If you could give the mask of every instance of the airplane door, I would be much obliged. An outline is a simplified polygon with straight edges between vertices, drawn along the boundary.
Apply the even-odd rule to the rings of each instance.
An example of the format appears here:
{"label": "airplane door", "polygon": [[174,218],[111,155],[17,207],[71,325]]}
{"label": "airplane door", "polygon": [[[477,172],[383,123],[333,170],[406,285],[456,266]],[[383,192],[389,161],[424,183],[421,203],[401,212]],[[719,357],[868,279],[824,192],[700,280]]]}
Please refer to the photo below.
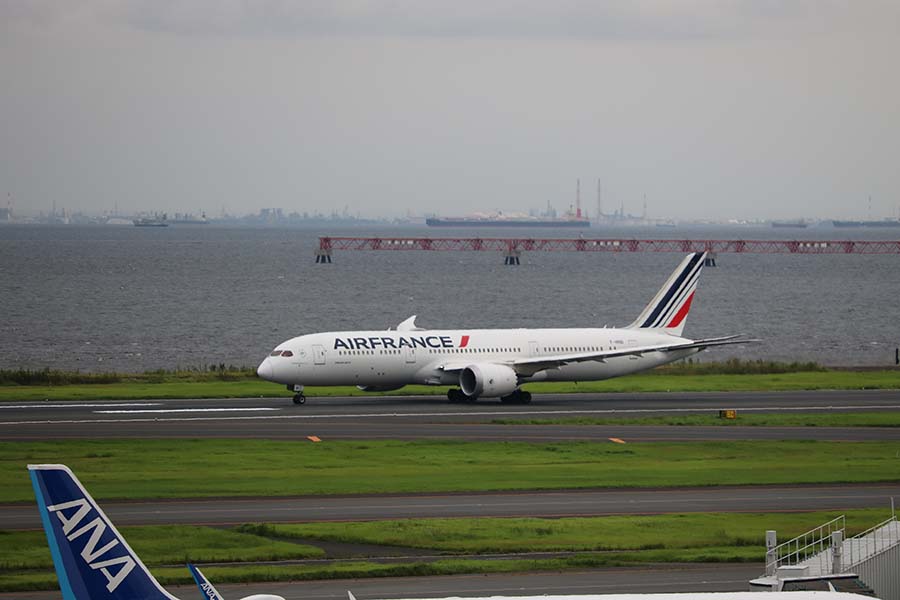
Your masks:
{"label": "airplane door", "polygon": [[539,345],[537,341],[529,341],[529,356],[534,357],[538,356]]}
{"label": "airplane door", "polygon": [[416,362],[415,348],[406,348],[406,352],[405,356],[407,364],[412,364]]}
{"label": "airplane door", "polygon": [[325,350],[323,346],[319,345],[313,345],[314,365],[324,365],[326,361],[325,360]]}

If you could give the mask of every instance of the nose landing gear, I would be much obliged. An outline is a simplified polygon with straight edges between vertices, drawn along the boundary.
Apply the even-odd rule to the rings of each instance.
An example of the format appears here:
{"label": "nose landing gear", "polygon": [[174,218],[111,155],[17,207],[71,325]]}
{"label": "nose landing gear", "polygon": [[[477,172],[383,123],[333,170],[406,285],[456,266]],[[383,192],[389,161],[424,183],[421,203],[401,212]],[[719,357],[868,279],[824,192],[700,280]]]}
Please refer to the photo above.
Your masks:
{"label": "nose landing gear", "polygon": [[299,385],[288,385],[287,388],[290,391],[295,393],[293,397],[293,403],[296,405],[300,405],[305,404],[306,398],[303,392],[305,386]]}

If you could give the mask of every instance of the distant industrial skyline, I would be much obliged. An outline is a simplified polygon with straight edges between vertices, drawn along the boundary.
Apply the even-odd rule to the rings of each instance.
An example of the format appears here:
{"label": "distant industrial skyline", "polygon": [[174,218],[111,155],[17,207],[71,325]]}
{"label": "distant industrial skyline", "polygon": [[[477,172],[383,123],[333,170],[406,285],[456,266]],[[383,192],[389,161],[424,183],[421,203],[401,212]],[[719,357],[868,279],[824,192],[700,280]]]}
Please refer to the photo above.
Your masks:
{"label": "distant industrial skyline", "polygon": [[574,202],[576,179],[581,178],[583,208],[596,213],[595,184],[602,179],[604,206],[641,215],[645,194],[649,214],[659,219],[897,218],[900,201],[900,82],[895,75],[900,4],[885,0],[845,1],[659,0],[580,2],[371,1],[287,2],[108,0],[5,0],[0,3],[0,195],[22,215],[59,209],[95,213],[158,211],[245,215],[267,207],[302,213],[338,211],[365,217],[544,210],[548,203],[561,212]]}

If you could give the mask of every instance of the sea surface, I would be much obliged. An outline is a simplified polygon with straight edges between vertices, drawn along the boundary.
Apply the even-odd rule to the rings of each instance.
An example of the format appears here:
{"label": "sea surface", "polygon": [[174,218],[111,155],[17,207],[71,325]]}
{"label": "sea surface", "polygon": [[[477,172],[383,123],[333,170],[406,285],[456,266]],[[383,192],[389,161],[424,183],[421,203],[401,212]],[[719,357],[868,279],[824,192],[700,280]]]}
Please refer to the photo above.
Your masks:
{"label": "sea surface", "polygon": [[[491,252],[334,252],[333,264],[315,264],[314,253],[320,235],[467,237],[585,237],[741,239],[898,239],[900,232],[823,228],[788,230],[759,227],[731,227],[595,229],[583,232],[547,229],[462,230],[415,227],[324,228],[320,229],[230,228],[213,225],[148,228],[113,226],[50,226],[0,225],[0,368],[42,368],[132,372],[217,365],[256,365],[279,342],[300,334],[329,330],[388,329],[415,313],[422,328],[602,327],[627,325],[634,319],[683,257],[676,253],[524,253],[520,266],[505,266],[501,255]],[[716,268],[704,269],[684,334],[694,338],[742,333],[763,340],[758,344],[715,349],[699,355],[703,362],[731,358],[818,362],[825,365],[892,365],[900,337],[900,255],[849,255],[721,254]]]}

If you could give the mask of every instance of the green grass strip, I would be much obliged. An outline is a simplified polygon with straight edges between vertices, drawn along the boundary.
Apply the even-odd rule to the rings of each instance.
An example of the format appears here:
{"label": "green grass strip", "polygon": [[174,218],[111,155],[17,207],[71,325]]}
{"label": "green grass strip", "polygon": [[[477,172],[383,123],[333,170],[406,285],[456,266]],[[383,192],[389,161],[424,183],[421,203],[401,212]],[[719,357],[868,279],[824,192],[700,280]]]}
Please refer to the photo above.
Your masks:
{"label": "green grass strip", "polygon": [[850,536],[890,517],[889,504],[883,509],[797,513],[700,513],[639,516],[635,515],[553,519],[539,518],[417,519],[366,522],[257,525],[242,526],[241,531],[283,538],[365,544],[382,544],[464,554],[577,551],[627,551],[700,549],[712,547],[751,547],[764,552],[766,529],[776,529],[782,539],[789,539],[843,514],[847,514]]}
{"label": "green grass strip", "polygon": [[[595,382],[571,383],[528,383],[524,388],[536,394],[575,393],[636,393],[659,392],[758,391],[876,389],[900,389],[900,370],[878,371],[819,371],[761,374],[675,374],[670,371],[654,372]],[[160,376],[158,383],[143,380],[101,384],[39,385],[0,385],[0,401],[139,399],[268,397],[285,397],[290,395],[283,386],[251,378],[237,378],[228,381],[218,380],[191,381]],[[352,386],[334,387],[308,387],[305,394],[310,397],[385,395],[445,395],[447,387],[410,386],[383,395],[363,392]]]}
{"label": "green grass strip", "polygon": [[[0,502],[34,501],[25,465],[29,463],[67,463],[97,498],[120,499],[471,491],[614,487],[694,486],[895,481],[900,478],[900,442],[753,441],[613,444],[609,443],[561,441],[557,443],[431,441],[329,441],[325,442],[216,439],[190,440],[111,440],[20,442],[0,442]],[[311,424],[297,435],[315,434],[315,424]]]}
{"label": "green grass strip", "polygon": [[698,426],[745,426],[768,427],[900,427],[900,412],[820,413],[755,413],[738,411],[737,418],[727,419],[708,414],[688,414],[673,416],[637,417],[582,417],[560,418],[505,418],[492,420],[492,424],[523,425],[581,425]]}

